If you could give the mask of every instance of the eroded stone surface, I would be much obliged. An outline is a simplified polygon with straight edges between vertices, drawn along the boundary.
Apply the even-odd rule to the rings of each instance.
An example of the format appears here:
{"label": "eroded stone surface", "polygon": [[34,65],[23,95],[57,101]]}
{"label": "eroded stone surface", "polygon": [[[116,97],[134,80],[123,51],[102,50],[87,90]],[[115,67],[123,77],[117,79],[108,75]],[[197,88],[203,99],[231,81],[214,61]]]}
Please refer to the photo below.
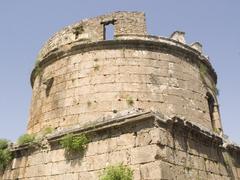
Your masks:
{"label": "eroded stone surface", "polygon": [[[195,121],[209,129],[222,130],[218,108],[214,108],[214,112],[209,112],[207,93],[214,97],[215,105],[217,105],[216,93],[215,91],[216,75],[207,59],[203,56],[198,48],[196,42],[192,47],[184,44],[184,33],[176,31],[170,38],[163,38],[146,35],[146,30],[145,17],[143,13],[133,12],[118,12],[82,21],[76,24],[67,27],[53,36],[42,49],[39,58],[40,66],[34,70],[32,75],[33,93],[30,116],[28,126],[28,133],[38,133],[48,127],[59,129],[66,128],[76,125],[83,126],[90,122],[94,122],[98,118],[106,116],[113,116],[118,112],[126,110],[132,107],[142,109],[147,111],[151,110],[163,112],[165,116],[171,117],[176,116]],[[114,25],[115,29],[114,40],[110,41],[104,41],[104,27],[109,23]],[[82,35],[88,33],[89,41],[81,40]],[[213,123],[209,114],[213,114],[214,119],[217,119]],[[78,36],[74,39],[77,30]]]}
{"label": "eroded stone surface", "polygon": [[[59,180],[63,179],[80,180],[96,180],[107,166],[121,163],[130,167],[133,171],[135,180],[149,180],[172,179],[176,180],[209,179],[240,179],[240,147],[227,142],[221,137],[222,129],[218,105],[216,96],[217,92],[216,86],[217,78],[216,74],[210,63],[202,51],[202,45],[198,42],[191,45],[186,44],[183,32],[176,31],[169,38],[147,35],[144,12],[116,12],[94,18],[86,19],[65,28],[55,34],[42,48],[37,59],[38,63],[31,75],[31,81],[33,88],[33,93],[27,133],[36,133],[39,138],[44,134],[44,130],[50,127],[54,129],[54,133],[46,137],[38,148],[32,148],[28,146],[13,147],[14,159],[0,179],[7,180],[20,179],[25,180]],[[85,152],[69,157],[58,143],[61,136],[70,133],[86,133],[92,138]],[[113,23],[115,32],[112,40],[106,40],[105,27]]]}

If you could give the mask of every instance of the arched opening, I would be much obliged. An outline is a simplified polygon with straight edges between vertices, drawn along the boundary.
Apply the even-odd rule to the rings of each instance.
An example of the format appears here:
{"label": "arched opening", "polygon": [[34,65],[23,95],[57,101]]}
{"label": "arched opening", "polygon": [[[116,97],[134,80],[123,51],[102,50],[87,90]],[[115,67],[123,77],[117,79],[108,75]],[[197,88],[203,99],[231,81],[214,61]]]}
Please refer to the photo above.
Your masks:
{"label": "arched opening", "polygon": [[213,96],[209,93],[207,93],[207,99],[208,103],[209,113],[211,121],[212,127],[214,130],[216,127],[215,121],[214,118],[214,106],[215,102]]}
{"label": "arched opening", "polygon": [[206,95],[207,95],[207,99],[209,111],[209,114],[210,118],[213,131],[219,134],[223,133],[222,132],[222,128],[220,118],[219,109],[217,104],[212,94],[208,92]]}

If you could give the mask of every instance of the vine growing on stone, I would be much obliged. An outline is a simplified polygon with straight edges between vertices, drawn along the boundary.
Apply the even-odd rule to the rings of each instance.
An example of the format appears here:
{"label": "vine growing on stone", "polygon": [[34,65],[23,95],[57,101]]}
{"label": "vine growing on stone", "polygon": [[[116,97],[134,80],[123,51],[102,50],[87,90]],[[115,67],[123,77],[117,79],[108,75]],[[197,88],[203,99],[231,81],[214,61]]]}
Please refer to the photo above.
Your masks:
{"label": "vine growing on stone", "polygon": [[217,95],[219,95],[219,91],[218,88],[217,88],[215,83],[213,81],[212,83],[212,87],[210,87],[207,83],[205,79],[206,73],[207,75],[207,70],[206,66],[204,66],[201,62],[199,65],[199,71],[201,79],[205,87],[210,89]]}

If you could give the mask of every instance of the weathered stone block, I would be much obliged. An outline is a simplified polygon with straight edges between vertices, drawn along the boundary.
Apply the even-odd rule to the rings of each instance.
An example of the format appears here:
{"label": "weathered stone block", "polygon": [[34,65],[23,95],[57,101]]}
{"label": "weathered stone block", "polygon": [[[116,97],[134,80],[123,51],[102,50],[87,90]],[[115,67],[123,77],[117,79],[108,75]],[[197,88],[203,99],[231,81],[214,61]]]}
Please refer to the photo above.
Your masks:
{"label": "weathered stone block", "polygon": [[155,129],[151,129],[149,133],[151,137],[151,143],[153,144],[157,144],[166,145],[172,147],[173,147],[173,138],[170,132],[167,131],[161,128],[153,128]]}
{"label": "weathered stone block", "polygon": [[107,166],[108,162],[108,154],[102,154],[98,155],[95,156],[90,157],[88,157],[92,159],[93,160],[89,162],[92,162],[91,166],[89,167],[92,167],[88,170],[97,170],[102,169]]}
{"label": "weathered stone block", "polygon": [[165,180],[166,178],[166,180],[169,179],[174,179],[174,173],[172,173],[176,170],[175,169],[172,164],[167,163],[165,162],[161,162],[161,178]]}
{"label": "weathered stone block", "polygon": [[174,160],[176,161],[174,161],[177,165],[186,166],[187,162],[187,158],[188,154],[186,152],[182,151],[175,151],[175,159]]}
{"label": "weathered stone block", "polygon": [[109,154],[109,163],[114,165],[115,164],[122,164],[127,165],[129,163],[130,159],[130,154],[129,150],[119,150],[121,151],[116,151]]}
{"label": "weathered stone block", "polygon": [[142,179],[162,179],[162,166],[160,161],[155,161],[157,162],[148,163],[143,165],[142,164],[140,168],[141,174]]}
{"label": "weathered stone block", "polygon": [[117,149],[124,149],[131,148],[135,146],[135,137],[133,133],[129,133],[127,134],[123,134],[121,135],[116,139],[117,143]]}
{"label": "weathered stone block", "polygon": [[142,132],[144,133],[139,133],[136,138],[136,146],[142,146],[149,145],[152,141],[150,134],[147,132]]}
{"label": "weathered stone block", "polygon": [[97,171],[92,171],[90,172],[83,172],[79,173],[77,180],[95,180],[99,178],[99,176],[101,173]]}
{"label": "weathered stone block", "polygon": [[155,145],[151,145],[147,146],[132,148],[131,151],[131,164],[145,163],[149,162],[154,161],[156,156],[158,153],[158,147]]}
{"label": "weathered stone block", "polygon": [[51,162],[65,161],[66,160],[65,153],[65,149],[57,149],[59,150],[53,151],[51,152],[48,157],[51,158]]}
{"label": "weathered stone block", "polygon": [[50,177],[49,180],[51,179],[52,180],[66,180],[68,179],[71,180],[69,179],[74,180],[79,180],[78,174],[74,173],[70,173],[72,174],[65,174],[53,176]]}
{"label": "weathered stone block", "polygon": [[54,175],[64,174],[68,172],[69,172],[71,167],[70,166],[67,162],[68,161],[58,161],[60,162],[56,162],[52,164],[51,174]]}

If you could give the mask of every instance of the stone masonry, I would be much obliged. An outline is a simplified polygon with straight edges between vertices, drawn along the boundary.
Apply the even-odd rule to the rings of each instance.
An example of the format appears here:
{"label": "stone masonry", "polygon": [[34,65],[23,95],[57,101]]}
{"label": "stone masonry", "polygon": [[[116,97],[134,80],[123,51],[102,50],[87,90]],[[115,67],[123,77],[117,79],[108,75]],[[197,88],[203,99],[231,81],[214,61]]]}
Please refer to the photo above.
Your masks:
{"label": "stone masonry", "polygon": [[[146,35],[145,19],[143,13],[133,13],[119,12],[83,21],[65,28],[52,37],[44,46],[39,54],[38,59],[40,66],[34,70],[31,78],[32,82],[33,90],[30,118],[28,128],[28,133],[37,133],[49,126],[58,129],[69,127],[76,125],[84,125],[94,121],[101,116],[114,115],[114,111],[128,110],[129,106],[128,101],[133,100],[132,106],[143,109],[163,112],[167,116],[177,116],[192,120],[210,129],[213,128],[209,111],[207,97],[207,92],[214,98],[215,112],[214,125],[216,129],[222,129],[218,113],[216,94],[214,90],[216,79],[216,75],[207,58],[203,56],[196,43],[192,47],[184,44],[184,37],[182,32],[176,32],[169,38],[156,37]],[[111,41],[103,41],[104,35],[105,24],[113,22],[115,29],[115,39]],[[77,37],[75,37],[76,33],[76,28],[80,31]],[[203,67],[204,74],[202,76],[200,70]]]}
{"label": "stone masonry", "polygon": [[[106,166],[122,163],[129,166],[134,172],[134,180],[144,180],[177,179],[182,180],[189,179],[240,179],[240,147],[224,139],[217,99],[217,76],[207,57],[203,54],[202,46],[198,41],[189,45],[185,43],[184,32],[176,31],[169,38],[147,35],[144,12],[117,12],[93,18],[84,20],[64,28],[47,41],[37,57],[37,63],[31,75],[31,82],[33,90],[27,133],[41,136],[45,129],[50,127],[54,129],[53,133],[43,138],[38,147],[33,147],[29,145],[13,146],[12,151],[14,155],[13,161],[0,177],[4,180],[62,180],[97,180]],[[59,140],[68,133],[78,134],[83,133],[87,134],[91,140],[84,153],[68,156],[64,150],[59,144]],[[114,39],[106,39],[109,25],[114,25]]]}

